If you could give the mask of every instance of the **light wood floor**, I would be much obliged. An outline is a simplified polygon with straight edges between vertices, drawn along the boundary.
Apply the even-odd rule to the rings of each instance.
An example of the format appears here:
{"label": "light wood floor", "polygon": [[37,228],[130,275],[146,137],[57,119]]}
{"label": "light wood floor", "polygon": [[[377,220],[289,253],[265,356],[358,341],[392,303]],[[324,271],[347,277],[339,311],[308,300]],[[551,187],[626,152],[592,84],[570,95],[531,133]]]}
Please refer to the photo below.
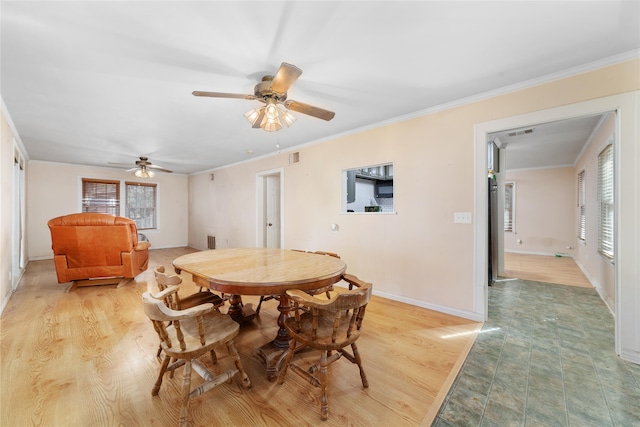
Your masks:
{"label": "light wood floor", "polygon": [[[141,293],[158,290],[152,272],[155,265],[171,266],[171,259],[193,250],[181,248],[151,251],[149,269],[133,282],[119,289],[112,285],[80,288],[64,294],[65,285],[57,283],[53,264],[50,260],[30,262],[19,287],[8,303],[0,319],[1,370],[0,425],[13,427],[28,426],[175,426],[178,422],[181,369],[174,379],[166,378],[159,395],[153,398],[150,393],[160,365],[156,359],[157,337],[141,306]],[[359,345],[370,387],[363,391],[356,367],[345,361],[337,361],[330,369],[329,397],[330,416],[323,426],[430,426],[472,343],[480,323],[380,298],[374,296],[369,305]],[[255,350],[272,339],[276,331],[276,301],[265,302],[258,319],[242,327],[236,343],[244,365],[253,383],[253,388],[247,392],[234,380],[192,400],[190,415],[193,425],[274,426],[320,425],[318,391],[290,372],[282,386],[267,381],[263,365]],[[218,350],[219,364],[223,370],[232,363],[225,351]],[[195,289],[186,273],[182,292]],[[257,298],[248,297],[244,301],[257,303]]]}
{"label": "light wood floor", "polygon": [[590,288],[594,288],[588,280],[573,258],[569,257],[561,257],[513,253],[505,252],[504,256],[505,268],[505,277],[559,284]]}

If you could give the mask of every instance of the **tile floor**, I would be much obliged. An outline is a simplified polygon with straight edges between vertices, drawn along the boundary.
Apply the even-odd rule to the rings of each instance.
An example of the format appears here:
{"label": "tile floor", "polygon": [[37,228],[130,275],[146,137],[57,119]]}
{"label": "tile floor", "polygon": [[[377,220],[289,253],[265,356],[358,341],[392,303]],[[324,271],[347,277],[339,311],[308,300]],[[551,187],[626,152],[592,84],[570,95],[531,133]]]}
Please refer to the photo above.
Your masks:
{"label": "tile floor", "polygon": [[432,426],[439,427],[462,426],[575,426],[584,427],[625,426],[640,426],[640,365],[622,361],[614,352],[614,324],[613,317],[594,289],[550,284],[521,280],[501,281],[489,288],[489,319],[485,324],[444,402]]}

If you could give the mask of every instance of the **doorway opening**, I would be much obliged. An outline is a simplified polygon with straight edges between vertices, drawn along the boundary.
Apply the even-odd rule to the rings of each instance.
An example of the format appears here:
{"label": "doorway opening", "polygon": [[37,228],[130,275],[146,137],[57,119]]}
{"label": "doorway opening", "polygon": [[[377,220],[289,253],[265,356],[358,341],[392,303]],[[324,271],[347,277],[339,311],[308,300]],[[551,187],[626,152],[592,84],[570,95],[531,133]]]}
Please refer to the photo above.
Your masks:
{"label": "doorway opening", "polygon": [[545,123],[616,111],[615,136],[613,143],[615,160],[617,168],[614,172],[615,216],[614,238],[615,246],[614,274],[615,278],[614,288],[615,350],[623,359],[640,363],[640,339],[637,333],[637,326],[640,322],[640,310],[630,300],[636,297],[639,291],[634,276],[636,270],[634,266],[639,255],[633,231],[627,234],[620,233],[621,229],[637,230],[637,200],[640,189],[639,184],[635,178],[637,167],[636,147],[638,123],[638,93],[624,93],[521,115],[475,124],[475,196],[474,216],[476,220],[474,227],[474,312],[481,318],[486,320],[488,311],[488,232],[488,208],[487,173],[488,161],[487,138],[490,134],[508,129],[524,128],[539,123]]}
{"label": "doorway opening", "polygon": [[284,213],[283,198],[284,189],[283,168],[258,173],[256,176],[256,205],[257,209],[256,216],[256,246],[268,248],[282,248],[284,238],[283,233],[283,211]]}
{"label": "doorway opening", "polygon": [[[489,210],[489,283],[505,278],[505,259],[515,259],[511,254],[521,254],[517,259],[523,260],[542,259],[531,255],[565,257],[575,260],[585,273],[595,267],[581,263],[598,254],[587,254],[587,250],[595,248],[598,211],[594,209],[597,204],[596,184],[597,176],[593,160],[595,150],[603,148],[615,130],[615,111],[530,125],[525,128],[507,129],[488,134]],[[590,236],[579,238],[576,209],[576,194],[579,168],[589,168],[588,174],[590,214],[580,218],[589,225]],[[596,287],[607,304],[613,306],[613,282],[608,282],[603,289]],[[597,267],[612,270],[611,265]],[[536,280],[537,274],[533,275],[527,279]],[[522,182],[522,188],[517,188],[517,182]],[[541,274],[547,281],[550,276]],[[552,283],[565,284],[560,280]],[[511,256],[505,258],[505,252]]]}

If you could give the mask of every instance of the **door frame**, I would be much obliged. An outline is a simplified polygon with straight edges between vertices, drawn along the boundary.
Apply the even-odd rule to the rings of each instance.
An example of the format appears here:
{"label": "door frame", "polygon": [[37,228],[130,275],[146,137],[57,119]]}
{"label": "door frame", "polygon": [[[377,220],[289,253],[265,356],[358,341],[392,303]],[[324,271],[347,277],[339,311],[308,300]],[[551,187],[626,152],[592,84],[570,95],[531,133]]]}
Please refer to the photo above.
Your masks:
{"label": "door frame", "polygon": [[284,168],[278,168],[256,173],[256,247],[265,247],[266,243],[265,236],[266,219],[265,216],[267,200],[268,195],[265,190],[265,184],[267,177],[276,175],[279,177],[280,187],[279,201],[280,205],[280,248],[284,247]]}
{"label": "door frame", "polygon": [[637,262],[640,257],[640,226],[637,219],[640,215],[640,184],[637,178],[637,171],[640,166],[640,157],[638,153],[638,139],[640,131],[640,122],[638,116],[640,101],[640,90],[500,119],[476,124],[474,129],[475,185],[474,213],[476,220],[474,226],[474,312],[486,321],[488,311],[487,264],[488,260],[486,231],[488,226],[486,173],[487,169],[487,135],[501,130],[528,126],[535,124],[615,111],[616,117],[614,148],[615,170],[614,174],[615,214],[615,231],[614,235],[615,249],[615,351],[624,359],[640,364],[640,308],[636,303],[640,298],[640,268]]}

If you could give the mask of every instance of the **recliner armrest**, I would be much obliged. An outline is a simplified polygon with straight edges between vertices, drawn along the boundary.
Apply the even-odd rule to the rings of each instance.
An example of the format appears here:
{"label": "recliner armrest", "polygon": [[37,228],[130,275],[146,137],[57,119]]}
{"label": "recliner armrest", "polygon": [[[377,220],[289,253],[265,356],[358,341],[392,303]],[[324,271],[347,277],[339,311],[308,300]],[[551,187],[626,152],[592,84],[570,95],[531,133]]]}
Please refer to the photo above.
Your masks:
{"label": "recliner armrest", "polygon": [[136,251],[142,251],[147,249],[151,246],[150,242],[146,241],[144,242],[139,242],[134,249]]}

